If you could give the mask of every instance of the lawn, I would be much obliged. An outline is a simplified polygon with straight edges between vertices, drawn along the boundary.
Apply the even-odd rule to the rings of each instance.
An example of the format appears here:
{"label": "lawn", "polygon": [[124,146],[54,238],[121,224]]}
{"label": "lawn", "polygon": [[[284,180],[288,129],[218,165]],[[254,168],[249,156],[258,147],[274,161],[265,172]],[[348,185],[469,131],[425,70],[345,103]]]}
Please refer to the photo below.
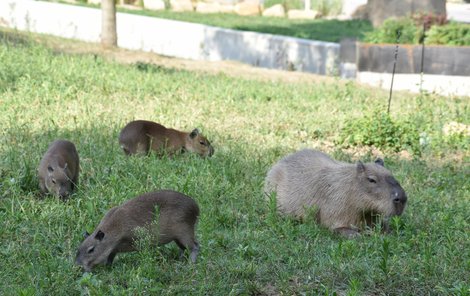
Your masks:
{"label": "lawn", "polygon": [[[343,38],[355,38],[362,39],[366,32],[372,31],[372,26],[369,21],[361,20],[345,20],[347,21],[318,19],[314,20],[293,20],[285,18],[254,16],[242,16],[234,14],[225,14],[221,13],[211,14],[203,14],[195,12],[175,12],[168,10],[159,11],[143,10],[132,10],[118,7],[117,11],[121,12],[161,18],[202,24],[237,30],[274,34],[316,40],[334,42],[338,42]],[[89,4],[76,4],[79,5],[100,9],[98,6]]]}
{"label": "lawn", "polygon": [[[413,148],[383,145],[385,162],[408,194],[409,202],[403,216],[393,221],[391,234],[383,235],[376,229],[354,240],[346,240],[309,221],[300,222],[277,214],[273,205],[266,201],[262,192],[264,177],[270,166],[284,155],[304,147],[316,147],[343,161],[373,160],[378,149],[367,146],[346,146],[343,130],[353,131],[365,117],[375,126],[374,116],[387,108],[387,92],[333,79],[316,83],[270,81],[181,70],[147,64],[120,64],[92,54],[71,55],[40,45],[25,35],[9,31],[0,31],[0,179],[1,295],[342,295],[469,295],[470,261],[470,171],[469,138],[460,132],[444,132],[450,122],[470,125],[469,98],[443,97],[432,94],[411,95],[406,93],[394,93],[390,117],[396,125],[416,128],[419,136],[409,138]],[[144,241],[139,244],[140,252],[118,254],[112,267],[99,267],[91,273],[84,273],[72,263],[85,230],[92,231],[107,210],[139,194],[163,188],[177,190],[194,197],[202,210],[196,233],[202,249],[196,265],[178,258],[178,248],[173,243],[156,249]],[[132,119],[149,119],[184,131],[198,126],[214,145],[216,154],[209,160],[186,154],[171,158],[143,157],[126,157],[119,148],[117,137],[121,128]],[[68,139],[76,144],[81,160],[80,187],[70,200],[64,203],[53,197],[41,198],[35,173],[38,164],[49,143],[57,138]]]}

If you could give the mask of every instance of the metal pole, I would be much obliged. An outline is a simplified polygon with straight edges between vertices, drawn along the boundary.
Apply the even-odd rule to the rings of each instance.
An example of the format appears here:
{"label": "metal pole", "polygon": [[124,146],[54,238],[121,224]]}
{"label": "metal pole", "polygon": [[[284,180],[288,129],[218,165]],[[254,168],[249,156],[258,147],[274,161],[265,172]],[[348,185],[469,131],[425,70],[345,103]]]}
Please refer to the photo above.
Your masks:
{"label": "metal pole", "polygon": [[421,61],[420,78],[420,94],[422,94],[423,79],[424,71],[424,58],[425,46],[424,42],[425,38],[425,34],[426,26],[424,21],[423,24],[423,30],[421,38],[422,46]]}
{"label": "metal pole", "polygon": [[397,59],[398,53],[399,44],[399,40],[401,33],[400,31],[397,31],[397,42],[395,50],[394,62],[393,67],[391,83],[387,110],[387,114],[391,113],[390,112],[390,109],[392,94],[393,85]]}

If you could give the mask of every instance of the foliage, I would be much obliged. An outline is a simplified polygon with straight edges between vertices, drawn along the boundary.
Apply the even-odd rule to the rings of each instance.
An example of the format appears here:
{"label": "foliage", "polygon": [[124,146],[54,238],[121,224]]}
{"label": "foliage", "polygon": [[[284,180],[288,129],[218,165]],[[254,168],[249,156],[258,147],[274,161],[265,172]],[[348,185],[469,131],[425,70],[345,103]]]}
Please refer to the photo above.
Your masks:
{"label": "foliage", "polygon": [[[311,9],[320,12],[321,16],[337,15],[341,12],[342,6],[342,0],[311,0]],[[304,0],[268,0],[264,2],[264,8],[268,8],[276,4],[282,4],[286,10],[295,9],[304,9]]]}
{"label": "foliage", "polygon": [[460,46],[470,46],[470,24],[451,23],[444,26],[434,26],[427,32],[427,36],[426,43],[429,44],[443,45]]}
{"label": "foliage", "polygon": [[[364,41],[371,43],[390,43],[411,44],[419,44],[423,38],[423,25],[426,29],[425,40],[425,44],[430,45],[468,46],[470,46],[470,24],[456,23],[454,22],[448,23],[445,17],[428,14],[418,14],[411,17],[401,18],[396,19],[392,18],[385,20],[383,24],[378,28],[372,31],[365,33]],[[398,38],[399,33],[400,37]]]}
{"label": "foliage", "polygon": [[[12,32],[0,35],[0,123],[0,234],[2,245],[0,252],[0,295],[341,295],[464,295],[469,292],[470,263],[470,239],[468,210],[470,185],[468,151],[440,139],[446,130],[450,136],[462,134],[462,124],[469,125],[468,98],[445,98],[431,94],[423,100],[405,93],[396,93],[392,107],[393,120],[377,116],[387,126],[401,129],[408,118],[435,142],[412,161],[386,151],[385,163],[408,193],[409,203],[403,217],[392,219],[392,233],[386,236],[375,229],[358,239],[346,240],[315,224],[314,219],[301,222],[277,214],[275,203],[266,201],[262,189],[265,175],[270,166],[287,153],[306,147],[318,147],[342,161],[357,160],[352,153],[329,144],[355,118],[371,116],[381,105],[386,106],[386,92],[332,79],[286,82],[273,80],[272,76],[251,78],[186,71],[143,63],[125,65],[104,59],[100,54],[66,54],[58,48],[53,50],[26,40],[24,36]],[[139,252],[119,254],[111,267],[99,267],[91,273],[84,273],[74,265],[74,258],[84,230],[92,231],[107,210],[138,194],[161,188],[182,191],[196,199],[202,211],[196,232],[202,249],[196,264],[178,260],[178,248],[174,243],[155,249],[142,240]],[[208,160],[187,153],[170,158],[146,157],[126,157],[120,149],[117,139],[120,129],[129,121],[137,118],[157,121],[167,126],[184,130],[200,127],[215,147],[215,155]],[[57,137],[74,141],[80,154],[81,168],[78,190],[66,204],[52,197],[39,196],[35,170],[48,144]],[[51,39],[33,34],[34,40]],[[61,39],[60,48],[71,42]],[[459,123],[443,129],[450,122]]]}
{"label": "foliage", "polygon": [[366,145],[367,146],[374,146],[385,151],[389,150],[397,152],[404,150],[408,150],[419,154],[420,150],[419,138],[419,131],[410,120],[402,121],[397,121],[392,119],[390,115],[384,112],[375,112],[372,116],[368,116],[357,119],[353,119],[347,122],[344,128],[342,129],[337,143],[345,147]]}
{"label": "foliage", "polygon": [[391,43],[408,44],[412,44],[417,43],[417,37],[418,30],[412,19],[406,18],[397,19],[391,18],[384,21],[382,25],[378,28],[372,31],[365,34],[364,42],[373,43]]}
{"label": "foliage", "polygon": [[447,16],[446,14],[436,15],[431,12],[429,13],[417,13],[411,16],[411,18],[414,22],[417,27],[423,27],[426,31],[430,29],[433,26],[442,26],[448,23]]}
{"label": "foliage", "polygon": [[313,0],[312,3],[312,9],[320,12],[322,16],[337,15],[341,13],[343,1],[341,0]]}
{"label": "foliage", "polygon": [[302,9],[303,7],[303,1],[297,0],[266,0],[263,5],[265,9],[277,4],[282,4],[283,6],[286,10],[293,9]]}

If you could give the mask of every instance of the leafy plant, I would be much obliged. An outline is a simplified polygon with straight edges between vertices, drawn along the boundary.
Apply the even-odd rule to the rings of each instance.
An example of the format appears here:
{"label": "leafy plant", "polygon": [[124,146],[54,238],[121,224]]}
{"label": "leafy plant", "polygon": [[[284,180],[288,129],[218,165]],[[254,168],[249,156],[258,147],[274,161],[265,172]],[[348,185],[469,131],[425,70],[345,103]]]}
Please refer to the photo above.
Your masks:
{"label": "leafy plant", "polygon": [[470,46],[470,24],[454,23],[448,23],[445,17],[441,15],[425,14],[418,14],[410,17],[396,19],[392,18],[385,20],[382,26],[372,31],[365,33],[364,41],[371,43],[389,43],[410,44],[418,44],[422,42],[423,34],[423,24],[426,31],[425,44],[431,45]]}
{"label": "leafy plant", "polygon": [[341,131],[337,144],[344,147],[365,145],[366,146],[373,146],[385,150],[391,150],[397,152],[403,150],[410,150],[416,154],[420,154],[419,133],[416,127],[410,121],[394,121],[386,112],[380,112],[367,117],[350,120]]}
{"label": "leafy plant", "polygon": [[470,46],[470,24],[450,23],[448,25],[442,26],[434,26],[427,32],[427,36],[426,43],[429,44],[443,45],[460,46]]}
{"label": "leafy plant", "polygon": [[373,31],[366,33],[365,36],[364,41],[371,43],[397,43],[403,44],[416,43],[418,30],[413,20],[409,18],[405,18],[397,19],[392,18],[384,21],[384,23],[378,28]]}

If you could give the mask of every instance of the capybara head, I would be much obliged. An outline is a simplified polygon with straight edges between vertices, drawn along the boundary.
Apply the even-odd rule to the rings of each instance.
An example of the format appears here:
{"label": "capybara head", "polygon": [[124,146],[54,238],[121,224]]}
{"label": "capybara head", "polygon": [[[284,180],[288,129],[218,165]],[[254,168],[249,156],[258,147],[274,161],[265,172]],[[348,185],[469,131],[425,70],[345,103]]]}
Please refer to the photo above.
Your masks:
{"label": "capybara head", "polygon": [[391,217],[389,216],[401,215],[404,210],[407,200],[407,195],[399,183],[385,167],[382,159],[378,159],[373,163],[364,164],[361,162],[357,162],[356,169],[359,189],[364,193],[362,198],[366,199],[366,204],[370,205],[370,208],[385,216]]}
{"label": "capybara head", "polygon": [[213,155],[214,153],[214,149],[211,145],[211,144],[207,139],[207,138],[202,135],[198,129],[194,129],[189,135],[189,143],[185,146],[188,151],[196,153],[203,157],[209,157]]}
{"label": "capybara head", "polygon": [[99,264],[106,263],[109,257],[114,245],[113,238],[111,235],[107,235],[100,230],[98,230],[90,236],[87,232],[84,234],[85,240],[81,244],[78,249],[75,262],[77,265],[82,266],[85,271],[88,272],[95,266]]}
{"label": "capybara head", "polygon": [[71,173],[68,168],[66,163],[63,168],[59,166],[48,165],[47,170],[47,176],[45,179],[45,185],[48,191],[62,198],[66,198],[69,194],[70,195],[73,189],[73,184],[70,178]]}

